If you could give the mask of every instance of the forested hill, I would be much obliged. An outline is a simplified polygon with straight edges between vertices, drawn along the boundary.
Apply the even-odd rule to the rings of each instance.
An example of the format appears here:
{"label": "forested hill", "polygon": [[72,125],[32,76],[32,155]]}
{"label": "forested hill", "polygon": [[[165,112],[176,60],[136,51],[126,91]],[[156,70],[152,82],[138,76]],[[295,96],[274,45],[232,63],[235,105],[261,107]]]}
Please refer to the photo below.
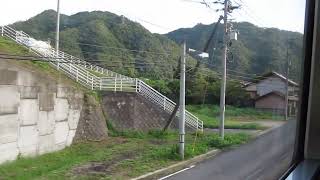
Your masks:
{"label": "forested hill", "polygon": [[[62,50],[74,55],[86,58],[88,60],[103,60],[99,63],[106,67],[131,76],[142,76],[154,79],[176,77],[178,71],[176,71],[180,54],[180,49],[179,45],[183,39],[186,39],[188,47],[200,50],[203,49],[206,42],[213,28],[213,25],[205,25],[199,24],[192,28],[180,29],[169,33],[165,35],[154,34],[150,32],[138,23],[131,21],[123,16],[119,16],[109,12],[93,11],[95,12],[82,12],[69,16],[65,15],[61,15],[60,42],[60,46]],[[300,69],[303,35],[298,33],[269,28],[260,28],[249,23],[244,22],[242,23],[234,23],[234,27],[239,31],[238,41],[234,42],[231,47],[228,57],[228,68],[234,70],[244,73],[255,74],[259,74],[274,70],[284,74],[287,47],[289,47],[289,57],[292,62],[290,70],[291,78],[297,81]],[[38,39],[46,40],[50,39],[52,45],[54,45],[56,20],[56,12],[53,10],[47,10],[26,21],[14,23],[12,26],[18,30],[22,30],[34,37]],[[214,45],[215,49],[212,63],[218,68],[221,62],[222,32],[222,25],[219,25],[218,31]],[[191,59],[187,63],[195,63]],[[288,38],[293,40],[287,43]]]}
{"label": "forested hill", "polygon": [[[228,55],[228,68],[233,70],[253,74],[261,74],[272,70],[284,73],[286,61],[287,48],[288,46],[289,58],[292,63],[290,69],[290,77],[295,80],[299,79],[302,55],[303,34],[294,32],[280,30],[273,28],[261,28],[247,22],[233,23],[234,28],[239,30],[238,41],[233,42]],[[214,24],[208,25],[199,24],[192,28],[185,28],[174,31],[167,34],[167,37],[177,42],[180,42],[184,39],[186,39],[188,47],[195,49],[202,50],[204,47],[213,29]],[[215,44],[209,49],[217,48],[214,52],[212,63],[215,65],[219,66],[221,61],[221,54],[223,25],[219,24],[218,31],[215,37]],[[288,44],[287,39],[291,39]]]}
{"label": "forested hill", "polygon": [[[178,63],[178,58],[180,54],[180,47],[176,43],[165,36],[157,34],[153,34],[138,23],[131,21],[123,16],[119,16],[109,12],[93,11],[95,12],[82,12],[69,16],[65,15],[61,15],[60,35],[60,46],[62,50],[72,54],[78,56],[93,60],[102,60],[101,64],[110,69],[133,76],[141,75],[153,78],[172,78],[174,71],[177,67]],[[54,45],[56,22],[56,12],[53,10],[47,10],[27,21],[14,23],[12,26],[18,30],[22,30],[29,34],[33,37],[39,39],[46,40],[50,39],[53,46]]]}

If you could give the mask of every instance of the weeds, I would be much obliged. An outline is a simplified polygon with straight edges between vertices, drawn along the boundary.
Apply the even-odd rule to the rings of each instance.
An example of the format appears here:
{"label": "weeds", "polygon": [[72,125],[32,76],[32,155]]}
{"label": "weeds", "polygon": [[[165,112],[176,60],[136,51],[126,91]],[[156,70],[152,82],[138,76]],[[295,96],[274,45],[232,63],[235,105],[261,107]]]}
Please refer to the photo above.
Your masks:
{"label": "weeds", "polygon": [[[232,129],[247,129],[262,130],[266,128],[258,124],[258,121],[266,119],[271,120],[281,120],[282,116],[272,114],[271,112],[260,111],[253,108],[239,108],[231,106],[226,106],[226,115],[225,128]],[[204,127],[209,128],[218,128],[219,124],[219,107],[215,105],[188,105],[187,108],[191,112],[204,122]]]}

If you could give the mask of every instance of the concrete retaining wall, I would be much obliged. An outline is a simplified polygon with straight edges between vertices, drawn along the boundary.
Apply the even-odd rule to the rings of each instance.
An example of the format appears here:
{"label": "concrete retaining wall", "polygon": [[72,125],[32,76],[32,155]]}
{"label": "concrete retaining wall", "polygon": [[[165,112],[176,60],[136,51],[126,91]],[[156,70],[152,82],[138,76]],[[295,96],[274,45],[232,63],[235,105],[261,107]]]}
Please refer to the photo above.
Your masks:
{"label": "concrete retaining wall", "polygon": [[[72,144],[74,138],[77,130],[79,121],[87,121],[89,116],[82,112],[84,100],[83,99],[84,96],[82,92],[64,83],[58,83],[57,80],[43,73],[35,71],[7,63],[1,59],[0,66],[0,150],[1,154],[0,159],[0,163],[16,159],[19,156],[33,156],[55,151],[60,150]],[[104,118],[100,116],[98,119],[100,122],[99,126],[102,129],[100,135],[106,137],[106,125],[103,126]],[[85,132],[82,127],[81,131]],[[83,137],[80,134],[79,138]]]}
{"label": "concrete retaining wall", "polygon": [[[146,130],[163,128],[168,120],[170,116],[170,114],[163,110],[158,106],[136,93],[120,92],[105,92],[103,95],[102,105],[105,113],[109,121],[110,120],[117,130],[125,130],[129,129],[138,130]],[[178,123],[177,117],[171,124],[171,128],[177,127]]]}

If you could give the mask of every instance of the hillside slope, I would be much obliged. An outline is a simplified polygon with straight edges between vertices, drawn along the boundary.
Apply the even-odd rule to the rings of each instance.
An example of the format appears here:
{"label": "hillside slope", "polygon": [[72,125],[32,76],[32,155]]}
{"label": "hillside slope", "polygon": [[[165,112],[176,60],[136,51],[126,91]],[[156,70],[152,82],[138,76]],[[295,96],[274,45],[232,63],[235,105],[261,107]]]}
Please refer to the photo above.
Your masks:
{"label": "hillside slope", "polygon": [[[85,58],[89,60],[99,60],[99,63],[104,66],[132,76],[139,75],[137,72],[146,76],[155,78],[164,77],[171,78],[177,65],[178,56],[180,52],[179,47],[176,43],[164,36],[152,33],[136,22],[133,22],[122,16],[118,16],[108,12],[95,11],[93,12],[82,12],[69,16],[65,15],[61,15],[60,43],[61,49],[71,54]],[[54,45],[55,25],[56,12],[52,10],[48,10],[24,22],[18,22],[11,25],[18,30],[22,30],[34,37],[44,40],[50,39],[52,45]],[[135,50],[130,52],[126,49]]]}
{"label": "hillside slope", "polygon": [[[230,49],[228,60],[228,69],[235,70],[245,73],[260,74],[273,70],[284,74],[287,56],[286,58],[287,47],[288,47],[289,57],[292,63],[291,68],[290,66],[291,78],[298,80],[299,78],[302,54],[302,47],[303,35],[299,33],[281,30],[273,28],[261,28],[246,22],[242,22],[238,23],[233,23],[234,28],[239,31],[238,41],[234,41]],[[180,42],[185,38],[189,47],[194,49],[203,50],[206,43],[212,31],[214,24],[208,25],[199,24],[192,28],[184,28],[171,32],[165,35],[176,42]],[[221,24],[218,28],[214,45],[211,46],[211,54],[214,47],[215,49],[212,64],[219,66],[221,63],[221,55],[223,31],[223,25]],[[288,43],[287,39],[292,39]]]}

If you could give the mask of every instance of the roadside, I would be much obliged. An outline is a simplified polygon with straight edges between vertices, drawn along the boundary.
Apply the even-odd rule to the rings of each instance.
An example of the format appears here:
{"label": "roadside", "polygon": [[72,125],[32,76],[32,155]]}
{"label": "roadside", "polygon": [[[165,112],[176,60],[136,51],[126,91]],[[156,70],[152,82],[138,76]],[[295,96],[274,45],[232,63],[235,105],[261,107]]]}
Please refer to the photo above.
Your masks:
{"label": "roadside", "polygon": [[[220,153],[197,164],[194,164],[191,168],[179,173],[173,175],[168,178],[167,174],[163,174],[164,179],[171,180],[192,180],[196,179],[207,180],[216,179],[214,180],[237,179],[241,180],[244,179],[248,180],[265,179],[278,179],[282,174],[290,165],[292,159],[294,146],[296,121],[292,120],[282,125],[266,131],[262,134],[261,134],[252,141],[237,148],[234,148],[222,153]],[[268,153],[265,152],[267,148]]]}
{"label": "roadside", "polygon": [[[0,166],[0,179],[70,179],[129,179],[181,162],[178,151],[177,141],[178,137],[178,133],[174,131],[163,133],[160,131],[155,130],[147,132],[141,132],[131,131],[111,133],[107,140],[99,142],[88,142],[76,144],[61,151],[47,154],[38,157],[30,158],[19,158],[18,160]],[[205,133],[205,134],[197,133],[187,134],[186,139],[186,150],[185,155],[187,159],[200,155],[212,150],[219,149],[224,149],[232,146],[236,146],[246,143],[251,139],[250,135],[243,133],[226,133],[225,140],[221,140],[216,133]]]}
{"label": "roadside", "polygon": [[[282,116],[275,114],[271,112],[258,110],[253,108],[241,108],[230,106],[226,106],[226,112],[225,129],[252,130],[263,130],[274,127],[278,126],[284,123]],[[206,129],[219,129],[219,107],[216,105],[187,105],[187,109],[202,120]]]}

